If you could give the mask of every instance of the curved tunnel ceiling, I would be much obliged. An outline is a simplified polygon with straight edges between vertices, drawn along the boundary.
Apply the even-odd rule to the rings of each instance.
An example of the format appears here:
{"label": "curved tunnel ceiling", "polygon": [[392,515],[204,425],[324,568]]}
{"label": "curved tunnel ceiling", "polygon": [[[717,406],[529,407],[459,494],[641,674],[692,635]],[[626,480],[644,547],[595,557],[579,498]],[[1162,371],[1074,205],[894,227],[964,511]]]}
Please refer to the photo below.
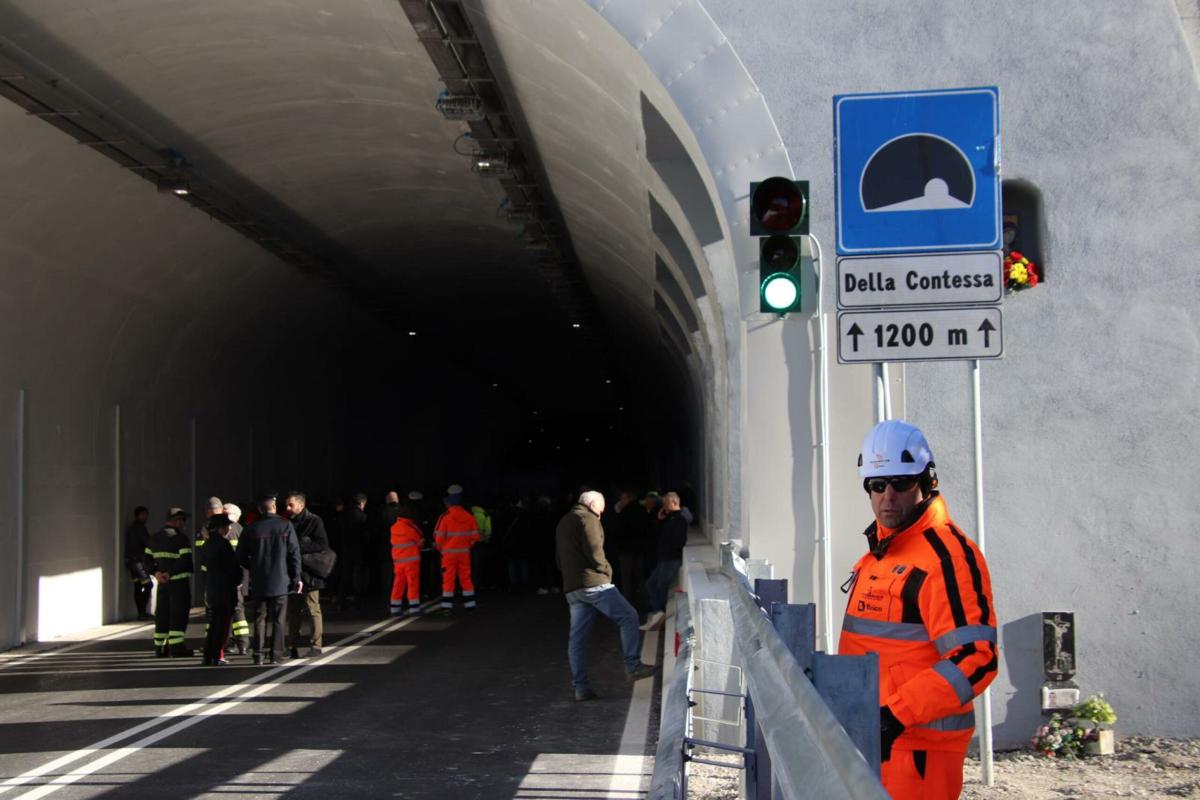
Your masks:
{"label": "curved tunnel ceiling", "polygon": [[[603,358],[581,346],[520,237],[520,229],[498,216],[504,193],[495,181],[477,177],[453,147],[467,126],[445,120],[433,105],[442,84],[401,5],[393,0],[334,5],[313,1],[249,4],[234,0],[194,3],[128,0],[118,3],[80,3],[73,0],[21,0],[0,6],[1,37],[139,137],[182,154],[197,172],[292,230],[317,235],[330,244],[337,268],[355,274],[359,293],[384,295],[398,329],[433,335],[445,352],[493,378],[515,378],[525,392],[546,404],[579,405],[580,393],[562,388],[560,366],[585,358]],[[655,250],[650,231],[649,167],[640,151],[639,72],[627,69],[626,46],[585,4],[571,0],[550,5],[486,3],[467,6],[519,112],[529,151],[539,156],[612,339],[611,359],[634,380],[665,370],[661,326],[655,314]],[[598,387],[605,403],[613,401],[615,390]],[[654,385],[631,392],[654,398]]]}

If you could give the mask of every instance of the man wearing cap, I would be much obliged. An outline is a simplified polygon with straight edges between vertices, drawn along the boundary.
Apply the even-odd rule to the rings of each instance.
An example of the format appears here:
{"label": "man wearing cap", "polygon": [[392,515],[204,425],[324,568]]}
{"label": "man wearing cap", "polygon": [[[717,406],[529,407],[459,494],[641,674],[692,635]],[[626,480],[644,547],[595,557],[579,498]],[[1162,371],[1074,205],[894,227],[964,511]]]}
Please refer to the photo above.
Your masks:
{"label": "man wearing cap", "polygon": [[443,502],[446,508],[435,524],[435,545],[441,556],[442,572],[442,592],[441,609],[444,613],[453,609],[456,583],[460,588],[465,609],[474,609],[476,605],[474,584],[472,580],[470,554],[471,548],[480,538],[477,521],[472,513],[462,506],[463,487],[457,484],[449,486]]}
{"label": "man wearing cap", "polygon": [[211,612],[211,617],[206,633],[203,660],[203,664],[213,666],[226,664],[224,649],[230,634],[235,610],[239,603],[239,588],[241,584],[243,571],[238,563],[231,537],[231,528],[234,523],[226,513],[220,513],[207,518],[204,530],[206,556],[208,569],[207,582],[207,595]]}
{"label": "man wearing cap", "polygon": [[961,794],[963,761],[976,725],[971,702],[996,678],[998,662],[997,626],[988,567],[982,553],[951,519],[940,492],[931,450],[921,430],[905,422],[893,419],[879,424],[864,438],[859,457],[859,473],[876,519],[865,531],[870,549],[853,568],[839,651],[843,655],[874,653],[879,655],[882,783],[895,800],[957,798]]}
{"label": "man wearing cap", "polygon": [[193,573],[193,547],[184,529],[189,515],[181,507],[170,507],[163,527],[149,537],[145,551],[145,570],[154,577],[157,590],[153,640],[157,656],[192,656],[192,651],[184,645],[191,603],[190,579]]}
{"label": "man wearing cap", "polygon": [[249,591],[246,602],[247,613],[255,619],[253,643],[254,664],[263,664],[268,614],[273,623],[271,642],[271,659],[278,665],[288,660],[284,652],[284,638],[287,622],[287,596],[302,591],[300,546],[295,529],[291,522],[277,515],[277,495],[272,491],[260,496],[257,506],[259,517],[242,532],[236,551],[239,564],[249,572]]}

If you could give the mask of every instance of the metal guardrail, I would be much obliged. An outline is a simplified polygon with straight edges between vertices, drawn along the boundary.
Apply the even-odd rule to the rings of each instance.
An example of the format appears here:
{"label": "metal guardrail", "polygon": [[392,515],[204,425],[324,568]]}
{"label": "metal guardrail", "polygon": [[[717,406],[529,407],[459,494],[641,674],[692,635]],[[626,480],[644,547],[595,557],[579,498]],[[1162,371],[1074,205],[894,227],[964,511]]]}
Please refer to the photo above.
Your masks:
{"label": "metal guardrail", "polygon": [[[656,762],[648,796],[652,800],[687,800],[686,764],[691,760],[747,770],[747,786],[753,798],[844,800],[888,800],[877,773],[856,745],[813,682],[813,672],[842,658],[809,653],[803,666],[768,617],[768,610],[760,608],[746,571],[759,571],[727,547],[722,549],[722,568],[706,570],[710,579],[723,579],[732,620],[735,653],[743,668],[746,707],[754,706],[745,747],[692,737],[692,693],[743,696],[691,686],[696,671],[692,620],[677,616],[680,631],[685,631],[673,679],[666,689]],[[690,756],[694,745],[743,754],[742,764],[710,762]],[[877,713],[877,697],[867,697],[858,689],[859,712],[865,704],[871,714]],[[676,614],[688,614],[686,606],[681,604]]]}

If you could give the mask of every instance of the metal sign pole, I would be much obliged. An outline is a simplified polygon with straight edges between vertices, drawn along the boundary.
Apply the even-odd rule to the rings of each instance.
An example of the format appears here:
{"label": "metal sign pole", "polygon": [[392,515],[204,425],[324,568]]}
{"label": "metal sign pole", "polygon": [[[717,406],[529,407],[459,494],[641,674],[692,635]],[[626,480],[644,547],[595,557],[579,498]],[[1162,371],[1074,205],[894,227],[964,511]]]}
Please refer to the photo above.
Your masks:
{"label": "metal sign pole", "polygon": [[[980,367],[980,362],[977,358],[972,363],[975,473],[975,490],[977,542],[980,552],[985,554],[985,545],[986,539],[983,490],[983,472]],[[990,787],[994,785],[992,719],[989,687],[981,696],[982,714],[981,745],[980,750],[983,779],[986,786]]]}
{"label": "metal sign pole", "polygon": [[824,309],[824,266],[820,242],[816,237],[809,235],[817,281],[820,369],[819,417],[821,448],[821,523],[818,535],[818,543],[820,555],[820,603],[822,639],[825,653],[835,654],[837,643],[832,631],[833,621],[833,596],[831,524],[831,488],[829,404],[829,362],[826,315]]}

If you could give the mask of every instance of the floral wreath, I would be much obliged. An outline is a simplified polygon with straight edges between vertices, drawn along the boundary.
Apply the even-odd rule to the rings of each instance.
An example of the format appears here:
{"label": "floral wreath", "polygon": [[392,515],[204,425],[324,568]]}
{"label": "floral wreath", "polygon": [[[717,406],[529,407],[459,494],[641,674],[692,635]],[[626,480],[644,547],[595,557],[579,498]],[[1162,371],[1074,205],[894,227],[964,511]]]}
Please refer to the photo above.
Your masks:
{"label": "floral wreath", "polygon": [[1004,262],[1004,286],[1010,292],[1015,292],[1034,287],[1038,285],[1040,279],[1036,264],[1023,255],[1019,251],[1013,250],[1006,255]]}

